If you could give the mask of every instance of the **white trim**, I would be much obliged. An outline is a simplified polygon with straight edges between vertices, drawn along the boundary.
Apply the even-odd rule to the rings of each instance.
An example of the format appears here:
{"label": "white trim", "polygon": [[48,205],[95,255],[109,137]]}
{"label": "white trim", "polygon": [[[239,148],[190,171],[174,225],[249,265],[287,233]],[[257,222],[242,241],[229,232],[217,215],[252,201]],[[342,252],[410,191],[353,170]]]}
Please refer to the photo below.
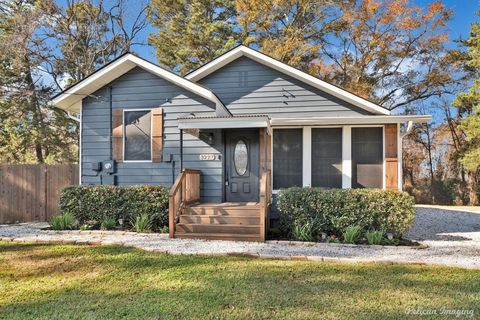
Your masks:
{"label": "white trim", "polygon": [[418,115],[388,116],[350,116],[344,117],[340,116],[332,117],[320,117],[298,118],[272,118],[270,121],[272,126],[298,126],[331,125],[382,125],[386,124],[410,122],[420,123],[427,122],[433,118],[429,115]]}
{"label": "white trim", "polygon": [[352,163],[351,140],[351,126],[343,126],[342,131],[342,188],[347,189],[352,187]]}
{"label": "white trim", "polygon": [[79,129],[79,174],[79,185],[82,185],[82,140],[82,135],[83,129],[82,131],[83,123],[83,106],[82,102],[80,102],[79,123],[80,128]]}
{"label": "white trim", "polygon": [[382,175],[383,179],[383,185],[382,189],[386,189],[386,158],[385,141],[386,143],[385,134],[385,126],[382,126],[382,147],[383,165],[383,171]]}
{"label": "white trim", "polygon": [[303,137],[302,144],[303,142],[302,148],[303,152],[302,153],[302,181],[303,187],[311,187],[312,165],[311,161],[312,157],[312,146],[311,127],[303,127]]}
{"label": "white trim", "polygon": [[[122,150],[123,156],[122,154],[123,162],[126,163],[149,163],[153,162],[153,139],[152,135],[153,129],[153,119],[152,112],[153,108],[139,108],[137,109],[133,108],[130,108],[126,109],[122,109]],[[125,155],[125,143],[126,135],[125,116],[125,112],[131,112],[133,111],[149,111],[150,113],[150,124],[151,128],[150,129],[150,160],[126,160]]]}
{"label": "white trim", "polygon": [[223,109],[223,114],[229,116],[230,114],[223,104],[213,92],[208,89],[186,79],[132,54],[126,54],[110,64],[89,76],[63,92],[63,93],[51,100],[51,104],[61,109],[68,111],[78,112],[78,102],[90,95],[110,82],[138,66],[176,85],[194,93],[216,104],[217,108],[219,107]]}
{"label": "white trim", "polygon": [[233,117],[223,118],[190,118],[178,119],[178,129],[212,129],[235,128],[267,128],[268,132],[271,132],[269,117],[237,117]]}
{"label": "white trim", "polygon": [[402,151],[403,151],[402,147],[403,139],[400,132],[400,124],[398,124],[397,127],[397,152],[398,172],[398,189],[399,191],[403,191],[403,155]]}
{"label": "white trim", "polygon": [[339,98],[365,110],[376,114],[389,115],[390,111],[380,106],[358,96],[338,87],[310,75],[257,51],[241,45],[211,61],[198,69],[186,75],[185,78],[195,82],[201,79],[240,57],[245,56],[255,61],[281,72]]}

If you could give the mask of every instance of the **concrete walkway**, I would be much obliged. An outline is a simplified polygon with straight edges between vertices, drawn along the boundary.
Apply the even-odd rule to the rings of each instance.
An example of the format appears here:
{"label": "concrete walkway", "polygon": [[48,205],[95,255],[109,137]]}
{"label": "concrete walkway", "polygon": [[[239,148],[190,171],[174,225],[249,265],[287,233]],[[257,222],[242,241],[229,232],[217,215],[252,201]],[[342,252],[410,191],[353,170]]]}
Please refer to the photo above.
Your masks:
{"label": "concrete walkway", "polygon": [[406,236],[413,240],[420,240],[424,245],[420,247],[406,247],[351,245],[319,243],[305,243],[282,241],[269,241],[262,243],[169,239],[166,234],[141,234],[129,232],[105,231],[47,231],[39,229],[46,224],[32,224],[6,225],[0,226],[0,238],[7,241],[87,244],[94,245],[123,245],[153,251],[175,254],[232,255],[280,259],[345,262],[353,263],[364,262],[387,264],[405,263],[422,264],[429,264],[480,269],[480,213],[462,212],[433,208],[416,208],[417,215],[413,226]]}

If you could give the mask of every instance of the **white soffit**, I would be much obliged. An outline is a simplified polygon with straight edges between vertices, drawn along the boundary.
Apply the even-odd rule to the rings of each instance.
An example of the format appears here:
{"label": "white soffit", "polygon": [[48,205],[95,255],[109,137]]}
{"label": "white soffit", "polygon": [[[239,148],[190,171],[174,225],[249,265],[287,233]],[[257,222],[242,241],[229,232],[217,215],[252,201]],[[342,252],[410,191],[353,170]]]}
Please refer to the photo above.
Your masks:
{"label": "white soffit", "polygon": [[397,116],[369,116],[347,117],[322,117],[300,118],[272,118],[270,122],[272,126],[301,126],[344,125],[376,125],[385,124],[406,123],[410,122],[417,123],[424,123],[432,119],[431,115],[401,115]]}
{"label": "white soffit", "polygon": [[240,57],[245,56],[255,61],[272,68],[308,84],[363,109],[376,114],[386,115],[390,115],[390,111],[378,105],[338,87],[308,74],[290,66],[266,55],[242,45],[231,50],[185,76],[185,78],[195,82],[201,79]]}
{"label": "white soffit", "polygon": [[200,118],[188,118],[178,119],[178,129],[212,129],[235,128],[270,128],[270,122],[268,117],[234,117],[222,118],[214,118],[210,117]]}
{"label": "white soffit", "polygon": [[226,108],[216,95],[208,89],[160,67],[154,64],[132,54],[128,53],[100,69],[63,92],[51,100],[51,104],[66,111],[75,112],[79,112],[79,101],[98,90],[112,81],[126,73],[137,66],[162,78],[176,85],[194,93],[202,97],[215,103],[217,107]]}

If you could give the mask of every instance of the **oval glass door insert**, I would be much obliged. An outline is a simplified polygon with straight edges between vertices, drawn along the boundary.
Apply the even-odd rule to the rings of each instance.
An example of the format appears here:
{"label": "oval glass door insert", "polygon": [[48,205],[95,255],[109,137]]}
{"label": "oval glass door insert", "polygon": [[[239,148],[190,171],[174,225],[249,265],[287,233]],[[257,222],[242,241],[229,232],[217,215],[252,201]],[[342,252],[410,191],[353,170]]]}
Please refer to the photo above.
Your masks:
{"label": "oval glass door insert", "polygon": [[246,173],[248,165],[248,151],[247,146],[244,140],[240,139],[236,144],[234,151],[234,163],[235,169],[238,175],[242,176]]}

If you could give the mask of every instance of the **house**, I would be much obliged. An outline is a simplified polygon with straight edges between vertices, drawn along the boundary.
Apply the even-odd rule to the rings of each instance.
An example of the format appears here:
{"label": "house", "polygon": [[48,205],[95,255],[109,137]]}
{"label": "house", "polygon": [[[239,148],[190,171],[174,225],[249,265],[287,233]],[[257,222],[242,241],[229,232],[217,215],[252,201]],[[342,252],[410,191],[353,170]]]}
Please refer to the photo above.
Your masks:
{"label": "house", "polygon": [[182,238],[194,237],[213,239],[263,240],[270,221],[269,215],[271,203],[279,189],[295,186],[338,188],[369,188],[402,189],[402,140],[401,125],[428,121],[431,116],[393,115],[383,107],[244,46],[238,46],[183,77],[168,71],[128,52],[53,98],[52,104],[69,112],[80,114],[80,184],[112,184],[119,185],[160,184],[170,187],[170,236]]}

